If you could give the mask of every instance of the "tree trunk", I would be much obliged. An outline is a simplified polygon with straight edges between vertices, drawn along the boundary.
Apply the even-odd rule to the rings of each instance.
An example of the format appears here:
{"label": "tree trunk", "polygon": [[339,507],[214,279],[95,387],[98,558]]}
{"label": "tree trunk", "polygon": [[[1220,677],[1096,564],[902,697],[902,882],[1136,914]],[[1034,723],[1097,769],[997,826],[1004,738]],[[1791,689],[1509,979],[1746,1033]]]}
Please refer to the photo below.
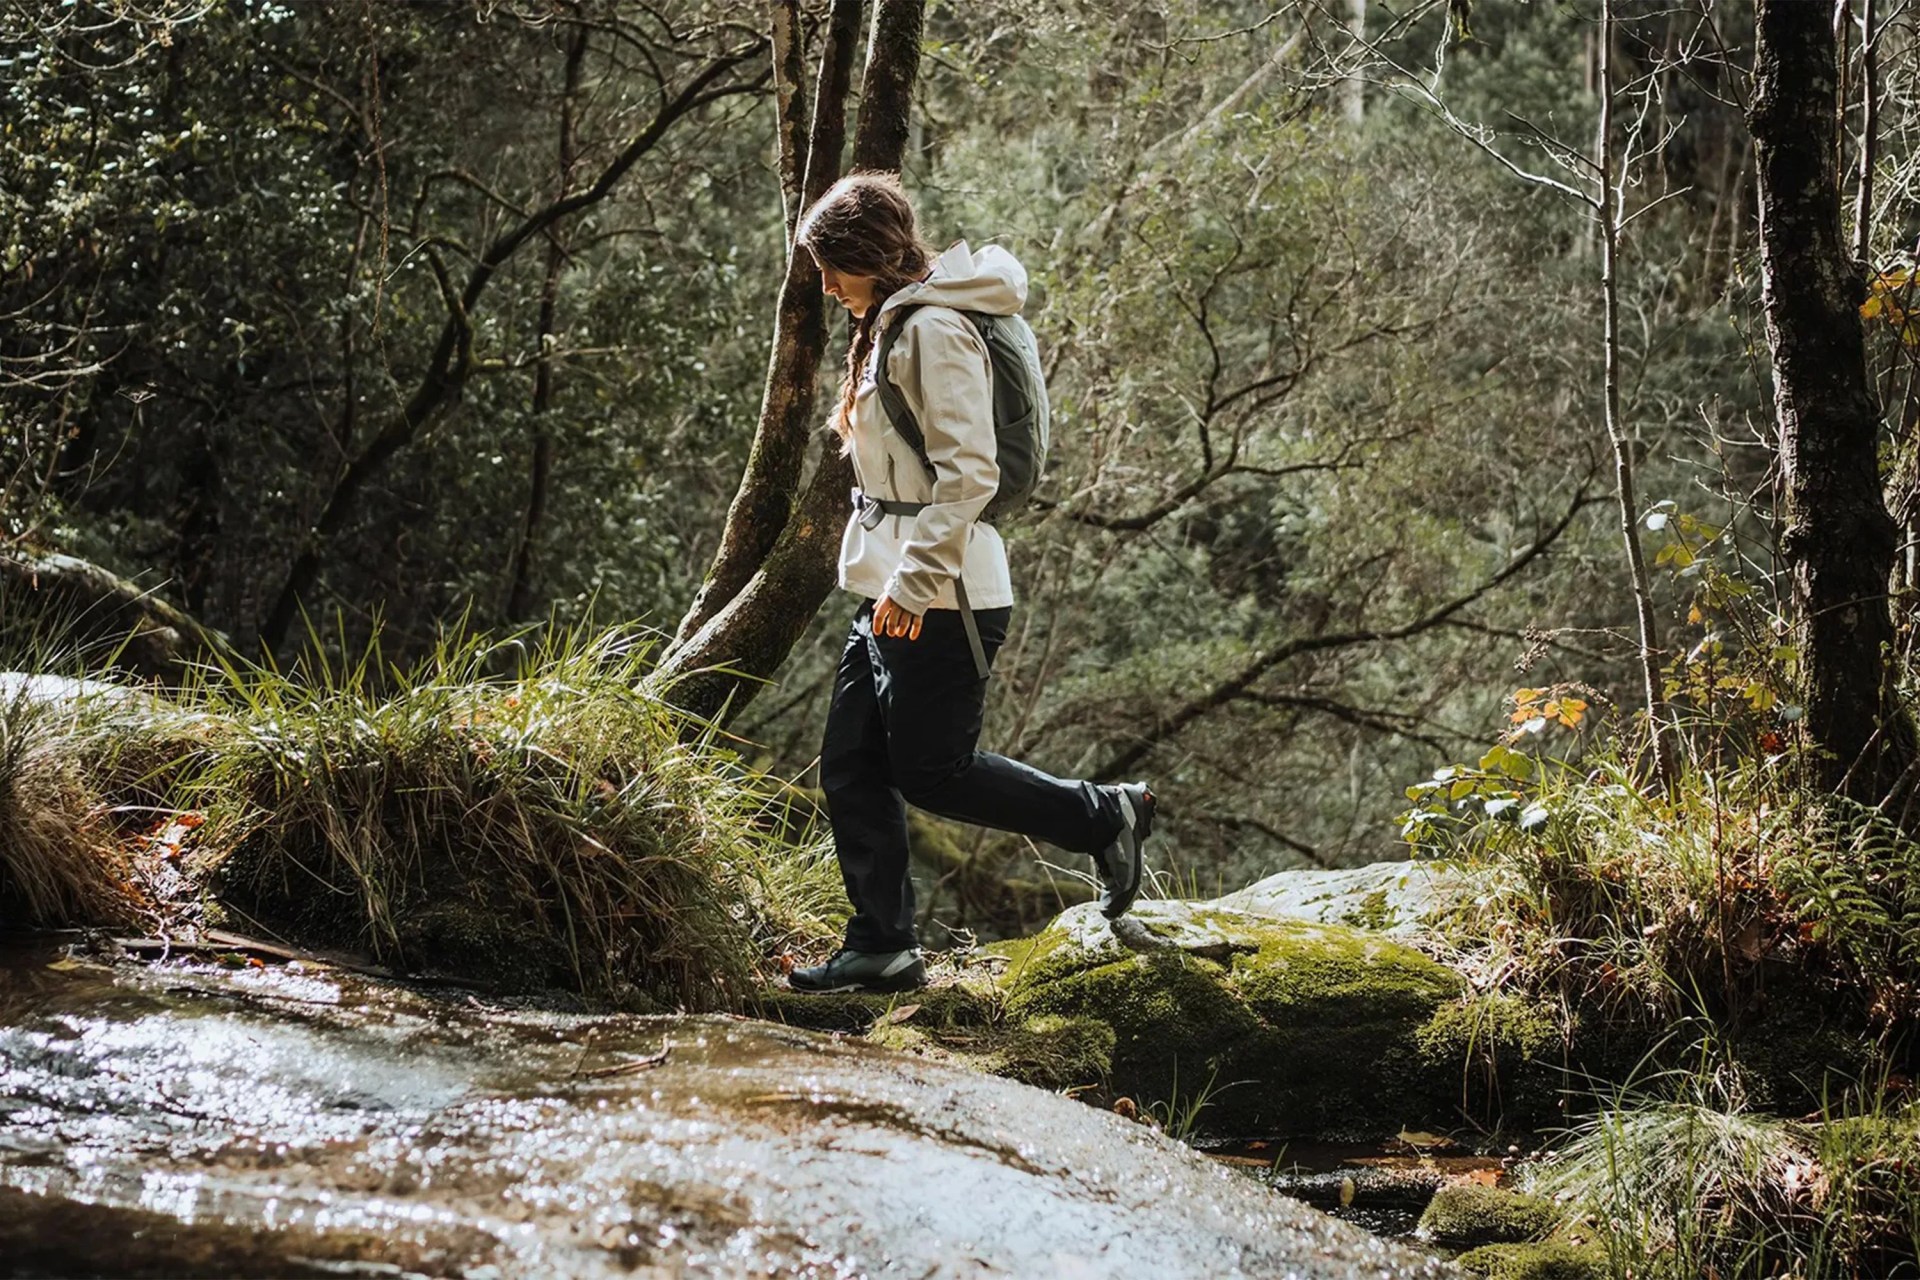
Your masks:
{"label": "tree trunk", "polygon": [[656,674],[666,698],[701,719],[729,721],[739,714],[783,663],[837,583],[836,556],[848,514],[852,474],[850,462],[836,449],[828,448],[785,529],[761,567],[734,599],[666,659]]}
{"label": "tree trunk", "polygon": [[1786,522],[1781,548],[1792,574],[1807,733],[1818,783],[1870,804],[1884,800],[1903,781],[1914,750],[1912,730],[1895,701],[1889,655],[1894,642],[1887,587],[1896,547],[1895,526],[1885,506],[1877,462],[1879,416],[1867,379],[1859,306],[1865,294],[1842,239],[1837,151],[1837,53],[1829,6],[1796,0],[1759,0],[1756,11],[1755,90],[1749,120],[1756,141],[1765,322],[1772,360]]}
{"label": "tree trunk", "polygon": [[1600,200],[1596,211],[1601,233],[1603,314],[1603,413],[1615,464],[1616,495],[1636,612],[1639,663],[1655,777],[1662,789],[1672,791],[1678,779],[1659,664],[1658,631],[1653,609],[1651,584],[1640,538],[1632,444],[1621,417],[1620,398],[1618,311],[1618,266],[1620,233],[1625,221],[1625,175],[1620,173],[1613,128],[1614,93],[1612,60],[1615,38],[1612,0],[1603,1],[1600,33],[1600,117],[1597,153],[1600,161]]}
{"label": "tree trunk", "polygon": [[870,38],[852,165],[856,171],[900,171],[912,119],[911,107],[924,29],[924,0],[878,0]]}
{"label": "tree trunk", "polygon": [[803,188],[808,156],[809,127],[805,101],[801,92],[804,82],[804,44],[798,0],[772,0],[772,53],[775,91],[778,170],[781,178],[786,250],[791,255],[798,218],[802,212]]}
{"label": "tree trunk", "polygon": [[181,682],[192,662],[235,660],[225,638],[160,598],[155,592],[91,563],[67,555],[15,546],[0,549],[0,632],[17,642],[29,631],[54,648],[78,652],[90,669],[112,668],[171,684]]}
{"label": "tree trunk", "polygon": [[[567,258],[556,227],[550,229],[536,328],[535,382],[530,409],[533,435],[529,495],[525,519],[512,561],[505,619],[509,624],[526,616],[531,606],[534,547],[545,515],[552,464],[553,443],[548,418],[552,403],[554,366],[552,347],[556,326],[559,283]],[[561,102],[557,150],[556,198],[564,195],[572,183],[576,160],[575,106],[587,44],[588,27],[576,24],[569,36]]]}
{"label": "tree trunk", "polygon": [[1336,98],[1340,116],[1347,125],[1356,127],[1364,123],[1365,105],[1365,81],[1359,66],[1365,62],[1366,11],[1368,0],[1346,0],[1347,13],[1343,24],[1351,38],[1351,55],[1356,65],[1340,78],[1336,90]]}
{"label": "tree trunk", "polygon": [[[794,252],[789,241],[786,274],[780,291],[771,353],[757,428],[740,486],[729,509],[718,550],[702,586],[680,624],[673,647],[677,650],[730,602],[758,570],[789,520],[802,472],[815,409],[815,391],[827,334],[819,271],[808,254]],[[865,0],[835,0],[822,53],[803,180],[796,184],[791,174],[782,173],[783,191],[799,187],[800,201],[788,205],[789,216],[811,204],[839,178],[845,138],[846,101]],[[783,160],[792,121],[780,119]],[[776,11],[774,21],[777,33],[786,14]],[[788,70],[776,58],[776,77]]]}
{"label": "tree trunk", "polygon": [[[690,614],[682,629],[683,638],[660,668],[659,677],[676,704],[704,718],[730,718],[742,710],[784,661],[836,584],[835,558],[848,513],[852,466],[836,447],[826,447],[808,485],[764,559],[733,597],[700,623]],[[924,0],[882,0],[877,7],[854,150],[856,165],[867,170],[898,170],[902,158],[924,22]]]}

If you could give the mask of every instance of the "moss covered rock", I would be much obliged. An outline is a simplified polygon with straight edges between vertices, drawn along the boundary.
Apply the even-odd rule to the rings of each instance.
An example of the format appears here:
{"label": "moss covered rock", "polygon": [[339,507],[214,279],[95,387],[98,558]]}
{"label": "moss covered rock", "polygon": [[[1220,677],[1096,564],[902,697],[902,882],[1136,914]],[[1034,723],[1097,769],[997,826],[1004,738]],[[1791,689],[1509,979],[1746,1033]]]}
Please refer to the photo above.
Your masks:
{"label": "moss covered rock", "polygon": [[1406,1128],[1447,1127],[1465,1106],[1491,1119],[1515,1097],[1550,1106],[1558,1068],[1556,1024],[1543,1012],[1514,999],[1474,996],[1456,973],[1400,941],[1353,927],[1263,917],[1206,903],[1149,902],[1115,926],[1088,907],[1072,908],[1036,936],[994,944],[961,965],[936,968],[932,987],[906,996],[762,994],[758,1013],[812,1029],[866,1034],[875,1041],[1057,1089],[1084,1088],[1192,1120],[1193,1133],[1214,1136],[1380,1138]]}
{"label": "moss covered rock", "polygon": [[1463,1254],[1457,1260],[1460,1267],[1470,1274],[1492,1280],[1608,1280],[1605,1252],[1591,1244],[1578,1245],[1560,1241],[1537,1243],[1499,1244],[1480,1247]]}
{"label": "moss covered rock", "polygon": [[1559,1215],[1553,1204],[1543,1198],[1468,1182],[1455,1182],[1439,1188],[1422,1215],[1415,1232],[1420,1238],[1451,1249],[1467,1249],[1490,1244],[1531,1242],[1546,1236],[1556,1225]]}
{"label": "moss covered rock", "polygon": [[1550,1012],[1514,998],[1473,994],[1458,974],[1403,941],[1367,929],[1267,916],[1228,907],[1225,899],[1209,903],[1150,901],[1110,923],[1089,904],[1069,909],[1037,935],[994,944],[951,968],[936,969],[934,986],[905,997],[766,993],[759,1004],[762,1015],[814,1029],[864,1033],[882,1042],[1056,1088],[1091,1087],[1171,1114],[1196,1116],[1193,1131],[1202,1135],[1374,1139],[1408,1128],[1445,1128],[1465,1110],[1479,1119],[1531,1123],[1556,1116],[1562,1037]]}
{"label": "moss covered rock", "polygon": [[1461,1064],[1434,1060],[1422,1047],[1422,1031],[1464,992],[1459,976],[1407,945],[1353,928],[1272,919],[1196,904],[1156,903],[1141,911],[1132,935],[1092,926],[1083,908],[1070,911],[1043,934],[994,948],[1008,960],[1000,982],[1012,1015],[1099,1019],[1114,1030],[1111,1090],[1180,1110],[1202,1097],[1198,1128],[1216,1134],[1376,1136],[1452,1115]]}
{"label": "moss covered rock", "polygon": [[1116,1038],[1111,1026],[1096,1019],[1041,1015],[1020,1020],[1011,1019],[977,1025],[921,1024],[917,1018],[877,1023],[867,1036],[870,1041],[922,1056],[963,1065],[1054,1091],[1104,1084],[1109,1075]]}
{"label": "moss covered rock", "polygon": [[852,992],[824,994],[798,993],[782,987],[760,991],[751,1011],[762,1018],[812,1030],[857,1034],[910,1017],[923,1026],[978,1027],[1004,1018],[1004,999],[988,973],[972,975],[936,974],[933,984],[918,992],[891,995]]}

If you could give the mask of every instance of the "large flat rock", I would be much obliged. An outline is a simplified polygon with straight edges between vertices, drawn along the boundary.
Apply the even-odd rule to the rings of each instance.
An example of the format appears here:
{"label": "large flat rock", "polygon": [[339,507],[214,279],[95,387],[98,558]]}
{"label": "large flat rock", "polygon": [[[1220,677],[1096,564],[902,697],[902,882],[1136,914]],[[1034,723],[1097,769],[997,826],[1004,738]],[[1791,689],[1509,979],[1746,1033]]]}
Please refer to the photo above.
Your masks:
{"label": "large flat rock", "polygon": [[1470,868],[1448,861],[1386,861],[1353,868],[1292,870],[1277,873],[1218,899],[1212,905],[1253,914],[1325,924],[1342,924],[1396,936],[1413,936],[1429,928],[1435,921],[1487,892],[1497,871],[1490,867]]}
{"label": "large flat rock", "polygon": [[101,967],[18,949],[0,953],[0,1250],[14,1275],[430,1274],[471,1277],[746,1276],[1293,1277],[1320,1280],[1454,1275],[1451,1269],[1286,1200],[1147,1129],[1042,1090],[853,1042],[744,1020],[541,1015],[438,1000],[320,970]]}

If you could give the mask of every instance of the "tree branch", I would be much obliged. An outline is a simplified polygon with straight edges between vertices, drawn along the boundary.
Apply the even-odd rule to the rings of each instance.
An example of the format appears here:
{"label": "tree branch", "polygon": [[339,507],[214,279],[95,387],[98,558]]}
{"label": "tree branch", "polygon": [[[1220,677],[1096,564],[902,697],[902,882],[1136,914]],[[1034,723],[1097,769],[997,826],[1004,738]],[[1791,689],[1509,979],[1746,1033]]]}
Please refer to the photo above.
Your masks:
{"label": "tree branch", "polygon": [[1515,576],[1547,551],[1589,501],[1588,489],[1583,485],[1562,517],[1509,563],[1477,587],[1405,623],[1385,628],[1367,628],[1297,637],[1256,655],[1241,669],[1157,721],[1132,742],[1113,754],[1089,775],[1098,780],[1114,779],[1131,771],[1155,749],[1172,741],[1193,723],[1230,702],[1244,696],[1264,675],[1294,658],[1304,654],[1404,639],[1431,629]]}

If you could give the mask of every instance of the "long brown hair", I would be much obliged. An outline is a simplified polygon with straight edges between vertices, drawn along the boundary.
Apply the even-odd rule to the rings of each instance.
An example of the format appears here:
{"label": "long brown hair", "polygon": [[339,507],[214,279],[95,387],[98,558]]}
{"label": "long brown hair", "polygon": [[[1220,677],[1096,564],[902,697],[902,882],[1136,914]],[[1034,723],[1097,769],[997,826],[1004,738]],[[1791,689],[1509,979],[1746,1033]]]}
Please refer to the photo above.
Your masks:
{"label": "long brown hair", "polygon": [[896,174],[871,171],[842,178],[808,209],[798,223],[796,243],[811,253],[816,262],[846,274],[874,277],[873,305],[852,323],[841,402],[832,425],[843,441],[850,440],[852,412],[860,379],[875,339],[875,326],[883,302],[897,290],[925,278],[936,255],[917,233],[914,209]]}

